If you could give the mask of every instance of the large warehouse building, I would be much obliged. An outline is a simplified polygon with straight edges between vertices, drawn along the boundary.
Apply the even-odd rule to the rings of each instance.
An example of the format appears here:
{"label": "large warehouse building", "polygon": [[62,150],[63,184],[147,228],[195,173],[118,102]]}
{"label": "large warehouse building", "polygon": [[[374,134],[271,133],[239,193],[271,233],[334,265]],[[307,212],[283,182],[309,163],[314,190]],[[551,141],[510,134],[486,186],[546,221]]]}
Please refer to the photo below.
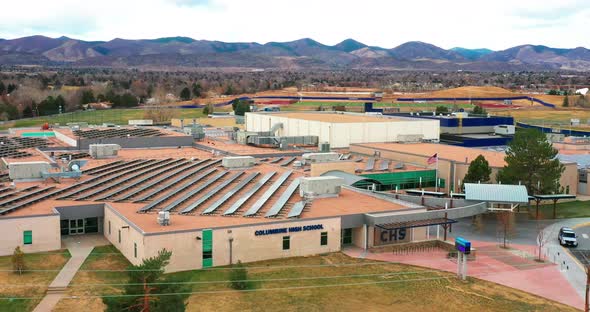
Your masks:
{"label": "large warehouse building", "polygon": [[405,117],[398,117],[338,112],[279,112],[265,113],[257,112],[255,113],[246,113],[246,130],[253,132],[268,132],[277,128],[275,135],[288,137],[301,136],[317,136],[320,142],[327,142],[334,148],[344,148],[355,143],[426,141],[439,141],[439,121]]}

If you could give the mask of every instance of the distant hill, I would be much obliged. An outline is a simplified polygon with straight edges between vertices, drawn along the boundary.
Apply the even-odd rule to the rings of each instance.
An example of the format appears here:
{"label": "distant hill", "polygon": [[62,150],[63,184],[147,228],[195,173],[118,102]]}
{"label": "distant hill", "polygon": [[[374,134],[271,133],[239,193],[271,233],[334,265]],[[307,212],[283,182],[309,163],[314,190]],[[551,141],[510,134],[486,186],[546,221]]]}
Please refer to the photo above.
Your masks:
{"label": "distant hill", "polygon": [[470,49],[458,47],[456,47],[449,50],[459,53],[463,58],[470,60],[476,60],[480,58],[485,55],[489,54],[493,52],[492,50],[483,48],[484,49]]}
{"label": "distant hill", "polygon": [[170,37],[154,39],[132,40],[117,38],[106,42],[100,41],[84,41],[66,37],[52,38],[41,36],[32,36],[15,39],[0,39],[0,65],[26,65],[123,67],[176,68],[214,67],[218,68],[229,67],[279,69],[377,69],[502,71],[529,70],[567,70],[590,71],[590,50],[580,47],[573,49],[559,49],[537,45],[523,45],[500,51],[492,51],[488,49],[475,49],[455,48],[447,50],[428,43],[415,41],[405,43],[391,49],[366,45],[353,39],[347,39],[333,46],[326,45],[309,38],[286,42],[271,42],[264,44],[253,42],[229,42],[198,40],[186,37]]}

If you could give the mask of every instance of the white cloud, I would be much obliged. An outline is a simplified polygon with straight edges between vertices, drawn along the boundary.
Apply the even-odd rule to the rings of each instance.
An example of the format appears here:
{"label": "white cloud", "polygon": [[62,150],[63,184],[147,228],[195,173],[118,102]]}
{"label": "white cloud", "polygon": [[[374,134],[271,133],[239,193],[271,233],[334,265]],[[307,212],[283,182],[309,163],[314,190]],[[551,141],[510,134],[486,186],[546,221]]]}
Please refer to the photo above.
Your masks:
{"label": "white cloud", "polygon": [[264,43],[270,41],[286,41],[309,37],[326,44],[334,44],[346,38],[353,38],[367,44],[390,48],[407,41],[424,41],[446,48],[461,46],[471,48],[484,47],[502,49],[525,43],[542,44],[557,47],[590,46],[583,33],[590,18],[590,3],[586,0],[517,0],[476,1],[458,0],[453,1],[427,0],[399,1],[375,0],[354,1],[344,0],[301,0],[297,1],[261,0],[109,0],[94,1],[62,0],[45,1],[20,0],[9,3],[9,9],[0,10],[0,38],[12,38],[36,34],[55,36],[65,35],[87,40],[109,40],[116,37],[133,39],[169,36],[186,36],[198,39],[229,41],[254,41]]}

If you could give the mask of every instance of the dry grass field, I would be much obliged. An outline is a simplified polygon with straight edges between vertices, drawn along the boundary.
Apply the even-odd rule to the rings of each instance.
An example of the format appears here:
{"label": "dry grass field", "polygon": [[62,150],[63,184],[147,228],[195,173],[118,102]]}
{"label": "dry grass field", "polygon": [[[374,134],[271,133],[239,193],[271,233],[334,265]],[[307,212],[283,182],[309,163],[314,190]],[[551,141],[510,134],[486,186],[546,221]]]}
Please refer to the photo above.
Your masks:
{"label": "dry grass field", "polygon": [[[183,276],[190,281],[194,293],[189,297],[187,311],[389,311],[395,310],[412,311],[573,311],[576,309],[517,290],[477,279],[470,279],[466,282],[458,281],[452,273],[427,271],[423,268],[351,258],[340,252],[317,256],[280,259],[247,264],[250,287],[248,291],[235,291],[228,286],[229,270],[222,268],[175,273]],[[81,271],[77,273],[69,294],[83,296],[76,299],[62,299],[54,311],[74,311],[83,306],[86,311],[99,311],[105,308],[100,298],[85,298],[84,295],[120,294],[122,286],[111,286],[103,284],[118,284],[127,280],[122,273]],[[128,263],[111,245],[96,249],[81,269],[87,270],[108,269],[125,269]]]}
{"label": "dry grass field", "polygon": [[[12,269],[11,256],[6,256],[0,257],[0,298],[19,297],[30,297],[41,298],[45,293],[47,287],[65,264],[70,256],[66,250],[47,253],[25,254],[25,265],[28,270],[40,270],[33,272],[26,272],[21,275],[11,272]],[[30,311],[37,305],[40,299],[29,300],[19,299],[10,300],[8,299],[0,299],[0,311],[6,312],[11,311]]]}

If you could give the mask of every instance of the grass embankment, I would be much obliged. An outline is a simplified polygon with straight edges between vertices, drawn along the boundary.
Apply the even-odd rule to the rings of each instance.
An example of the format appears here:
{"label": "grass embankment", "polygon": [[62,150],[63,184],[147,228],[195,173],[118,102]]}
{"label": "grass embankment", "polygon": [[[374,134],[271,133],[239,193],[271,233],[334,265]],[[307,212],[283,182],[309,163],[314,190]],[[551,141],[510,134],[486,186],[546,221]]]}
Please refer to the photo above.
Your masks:
{"label": "grass embankment", "polygon": [[[473,279],[463,282],[456,279],[453,274],[445,272],[426,272],[424,268],[389,263],[369,264],[375,261],[351,258],[339,252],[320,256],[280,259],[247,264],[250,291],[241,292],[230,289],[228,282],[230,271],[224,268],[173,273],[182,276],[192,283],[192,292],[208,292],[192,294],[188,301],[187,311],[359,311],[388,311],[395,310],[418,311],[450,311],[454,310],[495,311],[575,311],[575,309],[517,290],[481,280]],[[88,286],[92,284],[116,284],[126,281],[125,273],[79,271],[73,281],[74,285],[87,285],[83,287],[72,287],[70,295],[97,295],[116,294],[121,292],[122,286]],[[94,255],[87,260],[81,269],[124,269],[128,263],[112,246],[95,248]],[[91,311],[105,309],[100,298],[81,298],[75,299],[62,299],[55,311],[71,311],[82,306]]]}
{"label": "grass embankment", "polygon": [[[38,298],[43,297],[48,286],[68,260],[70,256],[67,250],[47,253],[41,253],[25,254],[25,263],[28,270],[48,270],[46,271],[30,271],[26,272],[21,275],[12,272],[12,267],[11,256],[6,256],[0,257],[0,298],[16,298],[20,297],[27,298]],[[0,311],[6,312],[11,311],[32,311],[41,299],[0,299]]]}
{"label": "grass embankment", "polygon": [[[556,219],[590,217],[590,201],[581,201],[578,200],[574,201],[564,202],[556,204]],[[539,206],[539,219],[553,219],[553,204],[545,204]],[[536,206],[532,202],[529,211],[529,215],[534,218],[536,213]]]}
{"label": "grass embankment", "polygon": [[[146,119],[144,109],[106,109],[104,110],[80,111],[76,112],[66,113],[60,115],[44,116],[35,118],[18,120],[0,125],[0,129],[6,129],[14,127],[34,127],[43,125],[44,123],[65,125],[70,122],[85,122],[92,124],[113,123],[119,125],[127,125],[129,119]],[[202,109],[181,108],[177,109],[170,109],[174,118],[196,118],[203,117]]]}

